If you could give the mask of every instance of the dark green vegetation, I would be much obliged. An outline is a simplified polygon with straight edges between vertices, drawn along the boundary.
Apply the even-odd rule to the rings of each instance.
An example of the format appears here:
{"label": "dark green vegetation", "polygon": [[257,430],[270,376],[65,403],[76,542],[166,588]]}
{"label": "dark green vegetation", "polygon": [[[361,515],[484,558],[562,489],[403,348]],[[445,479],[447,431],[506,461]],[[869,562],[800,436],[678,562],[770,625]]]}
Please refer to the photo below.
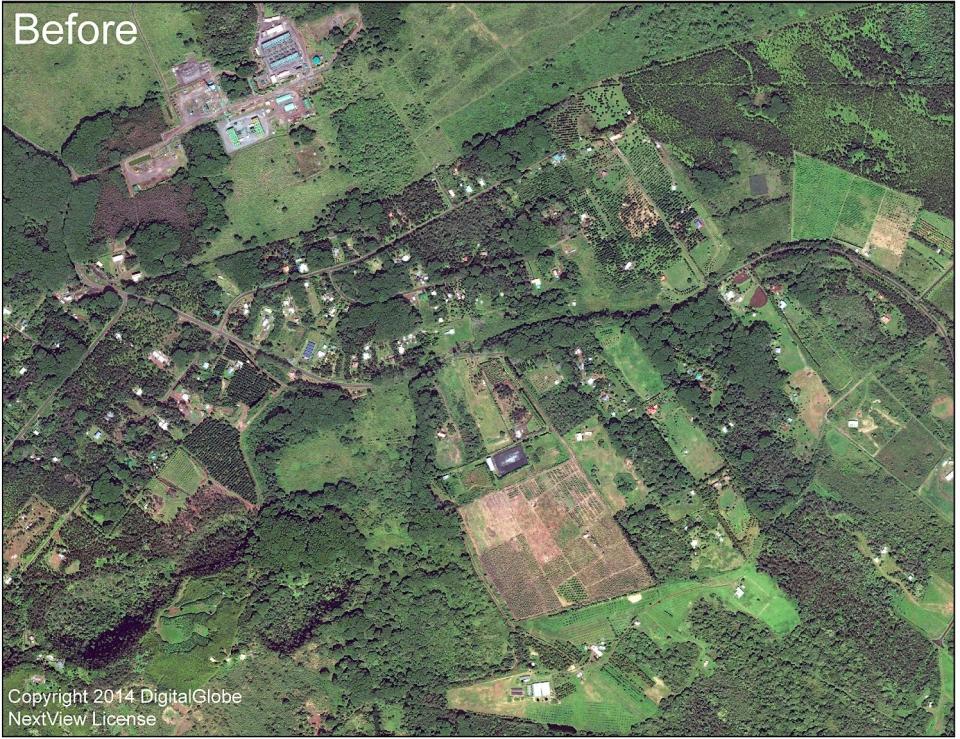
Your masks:
{"label": "dark green vegetation", "polygon": [[[186,712],[166,733],[484,735],[597,733],[634,735],[953,734],[953,514],[953,9],[945,4],[554,4],[418,5],[269,3],[264,12],[287,15],[326,58],[306,97],[317,114],[229,157],[212,123],[181,135],[187,162],[170,179],[130,196],[117,164],[166,129],[168,76],[99,102],[53,136],[22,104],[5,120],[3,297],[4,679],[24,688],[39,673],[49,689],[130,685],[241,690],[244,703]],[[212,61],[231,102],[254,93],[256,8],[245,2],[135,8],[161,73],[187,52]],[[592,551],[631,546],[645,578],[618,577]],[[509,616],[541,580],[557,597],[528,620]],[[500,477],[484,460],[519,443],[528,463]],[[549,701],[510,693],[549,680]],[[490,530],[471,529],[470,506],[485,508]],[[604,527],[568,519],[604,509]]]}

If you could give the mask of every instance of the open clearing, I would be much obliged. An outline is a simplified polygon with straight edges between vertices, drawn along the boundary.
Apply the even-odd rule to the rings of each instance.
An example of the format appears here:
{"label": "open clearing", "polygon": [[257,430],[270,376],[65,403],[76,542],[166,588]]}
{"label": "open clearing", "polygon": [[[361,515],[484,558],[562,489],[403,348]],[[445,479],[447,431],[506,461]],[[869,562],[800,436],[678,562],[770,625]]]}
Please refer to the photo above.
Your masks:
{"label": "open clearing", "polygon": [[621,372],[629,385],[637,394],[640,400],[644,401],[665,389],[661,375],[644,353],[634,336],[616,326],[604,326],[596,330],[596,335],[602,346],[605,354]]}
{"label": "open clearing", "polygon": [[654,423],[675,454],[677,458],[690,472],[696,479],[702,479],[715,472],[723,466],[723,460],[701,429],[692,421],[688,411],[671,392],[658,402],[659,408],[652,417]]}
{"label": "open clearing", "polygon": [[799,401],[801,410],[801,417],[809,431],[815,436],[819,434],[831,402],[830,396],[820,377],[814,370],[808,368],[796,371],[790,378],[790,384],[799,391],[800,395]]}

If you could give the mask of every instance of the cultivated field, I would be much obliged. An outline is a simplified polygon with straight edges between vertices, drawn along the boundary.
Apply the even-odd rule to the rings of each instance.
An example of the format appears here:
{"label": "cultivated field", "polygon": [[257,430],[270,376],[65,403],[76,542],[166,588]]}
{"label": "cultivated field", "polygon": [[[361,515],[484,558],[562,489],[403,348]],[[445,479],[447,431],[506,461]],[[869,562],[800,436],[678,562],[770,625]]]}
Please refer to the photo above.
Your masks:
{"label": "cultivated field", "polygon": [[652,584],[652,579],[612,517],[614,510],[592,487],[574,462],[570,461],[484,496],[460,509],[470,539],[485,573],[514,616],[521,619],[556,611],[575,603],[586,603],[642,589]]}
{"label": "cultivated field", "polygon": [[792,235],[794,239],[834,239],[865,251],[878,265],[896,272],[907,246],[908,236],[920,210],[919,200],[800,153],[796,151],[793,200]]}

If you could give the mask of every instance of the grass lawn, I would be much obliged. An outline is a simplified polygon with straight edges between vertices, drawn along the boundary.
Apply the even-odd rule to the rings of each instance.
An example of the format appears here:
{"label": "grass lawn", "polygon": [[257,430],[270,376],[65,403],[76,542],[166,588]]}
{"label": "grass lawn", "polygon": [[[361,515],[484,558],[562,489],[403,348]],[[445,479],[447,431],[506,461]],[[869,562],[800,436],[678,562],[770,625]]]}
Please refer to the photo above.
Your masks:
{"label": "grass lawn", "polygon": [[910,599],[901,591],[893,602],[895,611],[931,639],[939,638],[953,619],[954,589],[952,583],[952,577],[946,578],[934,572],[926,585],[922,597],[918,600]]}
{"label": "grass lawn", "polygon": [[481,379],[476,375],[472,362],[467,359],[456,359],[443,367],[438,376],[441,389],[448,403],[456,404],[458,400],[464,404],[475,420],[487,449],[492,450],[503,445],[510,440],[510,436],[496,403],[489,389],[480,387]]}
{"label": "grass lawn", "polygon": [[315,216],[322,206],[336,198],[352,184],[349,176],[337,170],[326,171],[305,181],[297,173],[292,143],[285,133],[281,132],[264,141],[233,154],[227,173],[234,182],[234,190],[225,203],[231,226],[223,231],[201,257],[206,261],[240,249],[242,244],[236,237],[243,239],[254,237],[267,240],[293,235],[313,226]]}
{"label": "grass lawn", "polygon": [[630,386],[643,402],[666,388],[659,372],[649,360],[632,334],[617,327],[608,325],[596,329],[596,335],[606,355],[620,371]]}
{"label": "grass lawn", "polygon": [[690,420],[689,413],[679,400],[671,395],[660,402],[660,407],[653,419],[656,426],[673,451],[677,458],[690,472],[696,479],[702,479],[722,467],[724,462],[702,430]]}
{"label": "grass lawn", "polygon": [[[3,56],[4,108],[3,123],[41,147],[57,152],[82,118],[123,105],[139,105],[151,87],[159,86],[157,72],[141,39],[129,47],[113,42],[106,45],[52,45],[41,42],[31,45],[14,46],[15,12],[30,12],[38,17],[38,29],[51,20],[64,21],[69,13],[78,10],[75,4],[53,3],[49,4],[10,4],[3,8],[3,39],[5,47],[12,52]],[[95,22],[132,20],[130,4],[85,3],[79,11],[81,19]],[[162,21],[165,28],[177,22],[169,16],[182,16],[179,4],[162,4],[148,15],[153,22]]]}

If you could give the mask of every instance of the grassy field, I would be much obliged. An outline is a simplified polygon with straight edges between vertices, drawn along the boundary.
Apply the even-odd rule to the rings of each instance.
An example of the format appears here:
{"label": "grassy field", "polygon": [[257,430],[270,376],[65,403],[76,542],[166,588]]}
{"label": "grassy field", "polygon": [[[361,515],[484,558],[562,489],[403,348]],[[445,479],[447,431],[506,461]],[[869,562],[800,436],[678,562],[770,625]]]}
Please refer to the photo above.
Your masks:
{"label": "grassy field", "polygon": [[616,326],[604,326],[596,330],[596,335],[602,346],[605,354],[621,372],[629,385],[643,401],[664,390],[666,387],[659,372],[646,356],[634,336]]}
{"label": "grassy field", "polygon": [[625,119],[630,108],[629,104],[624,95],[620,84],[614,85],[604,85],[590,88],[583,93],[583,100],[594,119],[597,128],[602,129],[613,125]]}
{"label": "grassy field", "polygon": [[782,311],[783,317],[792,326],[818,374],[835,390],[843,388],[859,376],[851,359],[831,337],[818,318],[795,300],[790,300]]}
{"label": "grassy field", "polygon": [[488,389],[480,387],[470,359],[456,359],[443,367],[438,376],[441,389],[448,403],[456,404],[458,401],[464,403],[476,422],[487,450],[492,450],[503,445],[510,440],[510,435],[494,399]]}
{"label": "grassy field", "polygon": [[240,239],[256,238],[268,240],[311,228],[316,214],[325,204],[333,200],[352,185],[350,177],[337,170],[331,169],[305,181],[297,173],[292,144],[287,134],[280,133],[264,141],[242,150],[233,155],[227,172],[234,183],[234,192],[227,198],[226,207],[231,226],[221,232],[209,249],[203,254],[203,259],[212,259],[242,248]]}
{"label": "grassy field", "polygon": [[690,472],[696,479],[702,479],[722,467],[724,462],[702,430],[690,420],[689,412],[682,405],[679,400],[671,395],[660,401],[660,407],[653,419],[656,426],[673,451],[677,458]]}
{"label": "grassy field", "polygon": [[[509,695],[510,688],[524,685],[519,678],[530,673],[517,673],[480,682],[472,685],[453,688],[447,694],[448,705],[457,709],[491,714],[522,717],[541,722],[571,726],[581,730],[617,735],[629,735],[632,725],[656,714],[656,705],[639,691],[625,689],[606,669],[585,669],[582,682],[575,680],[576,690],[560,701],[537,702],[527,698],[514,698]],[[552,675],[533,673],[531,682],[550,679]]]}
{"label": "grassy field", "polygon": [[[614,510],[618,510],[626,504],[634,505],[642,500],[647,492],[641,481],[626,466],[623,459],[618,455],[606,431],[596,418],[594,418],[567,434],[566,439],[585,473],[598,487],[600,492]],[[623,493],[618,490],[617,478],[631,480],[634,486],[631,491]],[[581,440],[577,442],[576,435],[581,433]],[[589,432],[589,437],[583,432]]]}
{"label": "grassy field", "polygon": [[[134,106],[141,103],[150,88],[159,88],[158,73],[142,37],[135,44],[126,46],[115,43],[93,45],[67,44],[52,45],[43,43],[17,46],[15,52],[3,56],[3,72],[5,104],[3,122],[41,147],[57,152],[81,118],[124,105]],[[188,38],[192,36],[188,15],[182,12],[178,4],[162,3],[149,7],[137,6],[137,18],[143,26],[144,38],[163,38],[160,58],[166,60],[179,55],[183,43],[174,34],[183,30]],[[11,4],[4,7],[3,41],[8,49],[14,49],[14,20],[16,12],[31,12],[38,17],[38,27],[51,20],[63,21],[71,11],[79,10],[72,3]],[[133,20],[131,6],[108,3],[88,3],[80,11],[81,19],[95,22]]]}
{"label": "grassy field", "polygon": [[899,593],[893,602],[895,611],[931,639],[937,639],[943,634],[953,619],[954,592],[953,577],[945,577],[934,573],[928,582],[920,599],[909,597],[903,592]]}
{"label": "grassy field", "polygon": [[277,464],[277,480],[284,490],[319,490],[324,484],[342,479],[361,480],[374,478],[380,469],[391,468],[407,448],[407,441],[414,425],[413,405],[403,384],[385,384],[376,386],[360,400],[354,413],[354,442],[349,444],[342,443],[340,430],[323,430],[298,443],[284,449]]}
{"label": "grassy field", "polygon": [[724,273],[742,265],[750,254],[761,253],[775,243],[789,241],[791,237],[790,225],[791,205],[787,200],[773,202],[741,213],[733,213],[723,218],[719,219],[724,238],[731,248],[724,263],[717,270]]}

